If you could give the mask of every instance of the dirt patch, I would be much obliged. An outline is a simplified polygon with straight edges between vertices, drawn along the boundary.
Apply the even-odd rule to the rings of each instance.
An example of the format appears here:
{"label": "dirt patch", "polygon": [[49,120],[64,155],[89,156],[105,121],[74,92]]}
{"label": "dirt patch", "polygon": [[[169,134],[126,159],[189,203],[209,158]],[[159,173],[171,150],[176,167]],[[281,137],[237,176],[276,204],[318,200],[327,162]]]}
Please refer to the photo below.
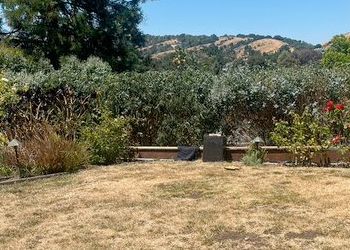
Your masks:
{"label": "dirt patch", "polygon": [[293,183],[290,181],[283,181],[278,183],[280,185],[288,185]]}
{"label": "dirt patch", "polygon": [[297,233],[293,232],[290,232],[284,235],[288,239],[299,239],[312,240],[320,236],[322,236],[324,235],[319,232],[315,231],[303,231],[305,232]]}
{"label": "dirt patch", "polygon": [[261,237],[255,234],[238,232],[234,231],[226,231],[216,234],[213,238],[214,240],[219,241],[225,241],[229,240],[238,241],[248,241],[261,242]]}
{"label": "dirt patch", "polygon": [[243,244],[252,246],[255,248],[260,248],[266,245],[265,243],[265,239],[258,235],[253,233],[242,232],[238,231],[230,230],[226,230],[219,232],[215,232],[212,238],[211,237],[212,242],[216,242],[221,243],[229,241],[233,242],[237,244]]}
{"label": "dirt patch", "polygon": [[263,233],[267,235],[272,235],[276,236],[281,234],[281,230],[277,228],[273,227],[274,228],[270,228],[266,230],[265,229]]}
{"label": "dirt patch", "polygon": [[176,182],[160,184],[156,187],[158,194],[163,198],[175,198],[194,199],[209,198],[213,196],[214,194],[213,189],[209,183],[201,181],[186,180],[184,181]]}

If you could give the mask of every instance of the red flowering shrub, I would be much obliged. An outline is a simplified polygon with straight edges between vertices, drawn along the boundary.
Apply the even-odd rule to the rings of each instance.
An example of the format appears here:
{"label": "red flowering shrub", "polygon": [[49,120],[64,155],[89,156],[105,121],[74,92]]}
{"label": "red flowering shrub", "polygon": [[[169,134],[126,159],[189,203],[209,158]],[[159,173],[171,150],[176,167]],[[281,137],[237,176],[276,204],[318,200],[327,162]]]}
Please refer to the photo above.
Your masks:
{"label": "red flowering shrub", "polygon": [[324,109],[326,113],[329,113],[336,110],[340,111],[344,111],[345,109],[345,105],[343,104],[336,104],[335,106],[334,101],[331,100],[327,102],[325,109]]}
{"label": "red flowering shrub", "polygon": [[332,101],[328,101],[325,108],[325,112],[331,112],[335,109],[334,102]]}
{"label": "red flowering shrub", "polygon": [[345,105],[343,104],[337,104],[336,106],[336,110],[340,111],[344,111],[345,109]]}
{"label": "red flowering shrub", "polygon": [[333,101],[331,100],[329,101],[328,101],[325,108],[326,116],[326,121],[331,130],[333,135],[334,135],[333,139],[331,140],[333,145],[343,144],[347,144],[348,140],[347,141],[348,137],[350,140],[350,117],[345,105],[341,103],[335,105]]}
{"label": "red flowering shrub", "polygon": [[330,147],[336,147],[342,154],[343,161],[350,165],[350,108],[342,103],[336,104],[331,100],[327,102],[323,113],[312,112],[306,108],[302,114],[294,114],[292,122],[279,122],[275,124],[275,128],[272,134],[272,140],[279,146],[286,146],[291,153],[295,156],[295,165],[312,165],[317,158],[316,155],[320,156],[319,157],[316,163],[319,166],[329,166],[330,160],[327,151]]}
{"label": "red flowering shrub", "polygon": [[334,145],[337,145],[341,143],[342,137],[339,135],[335,136],[332,140],[332,144]]}
{"label": "red flowering shrub", "polygon": [[331,107],[332,102],[334,106],[334,102],[330,101],[326,104],[325,113],[326,111],[326,119],[327,125],[330,129],[333,137],[330,141],[333,146],[338,148],[342,154],[343,161],[350,165],[350,156],[349,158],[350,152],[350,109],[346,108],[349,106],[341,103],[335,105],[333,109]]}

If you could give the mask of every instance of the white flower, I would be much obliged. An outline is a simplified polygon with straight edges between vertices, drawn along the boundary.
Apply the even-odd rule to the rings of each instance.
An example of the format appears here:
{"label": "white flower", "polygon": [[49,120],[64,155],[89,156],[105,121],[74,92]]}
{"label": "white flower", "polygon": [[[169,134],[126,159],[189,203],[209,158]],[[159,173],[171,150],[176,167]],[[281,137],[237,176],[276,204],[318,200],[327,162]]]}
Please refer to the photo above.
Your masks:
{"label": "white flower", "polygon": [[1,80],[5,82],[9,82],[10,81],[6,78],[2,78]]}

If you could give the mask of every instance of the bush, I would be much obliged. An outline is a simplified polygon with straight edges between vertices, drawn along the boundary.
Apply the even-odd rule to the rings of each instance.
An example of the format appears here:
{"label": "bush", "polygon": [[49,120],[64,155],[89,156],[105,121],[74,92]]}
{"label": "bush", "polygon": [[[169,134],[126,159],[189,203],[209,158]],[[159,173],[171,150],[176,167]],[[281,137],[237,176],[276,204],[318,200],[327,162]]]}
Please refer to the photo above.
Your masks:
{"label": "bush", "polygon": [[0,166],[0,177],[6,177],[14,175],[14,171],[13,168],[6,166]]}
{"label": "bush", "polygon": [[198,146],[202,144],[204,134],[219,132],[234,138],[235,143],[245,143],[257,135],[262,136],[267,145],[271,143],[270,133],[274,130],[274,120],[292,121],[291,113],[301,114],[306,106],[312,111],[320,108],[329,98],[338,101],[350,96],[350,72],[347,68],[327,69],[314,65],[291,68],[279,67],[274,65],[263,68],[242,66],[229,69],[218,76],[206,71],[193,69],[186,67],[179,70],[157,72],[153,71],[141,73],[130,72],[121,74],[113,74],[109,65],[96,58],[90,58],[86,61],[80,61],[73,57],[62,58],[62,66],[60,70],[29,72],[6,72],[6,77],[10,80],[2,91],[10,97],[0,104],[1,120],[0,127],[12,137],[18,137],[18,131],[33,131],[37,122],[49,123],[56,128],[58,133],[68,139],[76,140],[80,138],[82,129],[99,122],[101,118],[101,110],[107,110],[114,117],[125,117],[131,122],[130,143],[137,145],[165,145],[170,146],[185,145]]}
{"label": "bush", "polygon": [[266,150],[253,144],[251,144],[247,152],[243,158],[242,159],[243,163],[248,166],[258,166],[263,164],[265,160],[266,152]]}
{"label": "bush", "polygon": [[[22,175],[31,176],[33,175],[48,174],[63,172],[73,172],[82,168],[88,164],[89,160],[89,156],[85,147],[76,142],[64,139],[55,132],[53,128],[47,125],[43,125],[37,124],[37,129],[23,142],[19,149],[19,162]],[[9,148],[5,150],[4,156],[4,160],[7,166],[16,166],[17,162],[16,156],[13,149]]]}
{"label": "bush", "polygon": [[129,145],[129,133],[130,131],[127,120],[122,118],[118,119],[115,119],[105,116],[102,120],[101,124],[96,126],[92,128],[88,128],[83,132],[83,137],[89,148],[92,156],[91,159],[93,164],[97,164],[106,165],[116,163],[121,161],[130,159],[131,155],[128,147]]}
{"label": "bush", "polygon": [[[289,147],[287,148],[295,157],[294,165],[311,165],[314,156],[317,153],[323,152],[329,148],[331,144],[330,143],[331,133],[330,128],[323,123],[321,119],[307,109],[301,114],[303,115],[293,114],[293,121],[290,123],[284,121],[276,123],[276,126],[272,134],[273,141],[279,146]],[[324,159],[319,163],[322,165],[328,165],[330,160]]]}
{"label": "bush", "polygon": [[33,73],[39,71],[48,71],[52,70],[52,67],[47,60],[41,59],[36,59],[31,56],[25,54],[22,50],[1,44],[0,47],[0,71],[22,72],[26,72]]}
{"label": "bush", "polygon": [[201,145],[204,133],[216,132],[218,119],[215,118],[217,114],[214,109],[215,107],[209,98],[213,81],[213,75],[204,72],[186,69],[182,71],[152,72],[148,72],[141,74],[130,73],[118,75],[109,88],[107,97],[108,108],[115,117],[122,116],[131,118],[132,133],[131,138],[136,144],[147,145]]}
{"label": "bush", "polygon": [[[12,105],[7,105],[6,111],[6,115],[2,121],[2,128],[5,130],[17,131],[15,130],[35,130],[36,123],[49,123],[57,129],[60,134],[69,139],[77,139],[80,135],[80,129],[85,126],[96,121],[100,118],[100,98],[104,89],[104,85],[108,85],[109,76],[111,73],[111,68],[100,60],[96,58],[90,58],[86,61],[82,62],[73,57],[62,59],[62,66],[60,70],[47,72],[37,72],[33,74],[21,73],[8,75],[14,88],[18,101]],[[11,136],[18,136],[13,134]]]}
{"label": "bush", "polygon": [[350,165],[350,159],[349,155],[350,151],[350,115],[349,102],[340,103],[336,104],[333,100],[328,101],[324,110],[327,125],[330,129],[332,137],[331,142],[333,147],[337,148],[342,155],[342,159],[344,163],[348,166]]}
{"label": "bush", "polygon": [[10,176],[14,174],[14,169],[11,167],[5,165],[4,153],[7,145],[8,144],[8,140],[5,134],[1,133],[0,134],[0,177],[2,176],[6,176],[4,177]]}
{"label": "bush", "polygon": [[9,80],[5,78],[0,75],[0,97],[1,95],[0,102],[0,118],[1,118],[5,117],[8,111],[8,108],[12,105],[16,104],[17,103],[19,99],[16,93],[16,91],[13,87]]}
{"label": "bush", "polygon": [[350,74],[345,70],[327,70],[317,66],[305,66],[294,68],[285,68],[277,67],[264,69],[256,68],[241,67],[233,69],[226,74],[220,76],[213,87],[212,94],[213,103],[217,105],[217,110],[220,110],[222,125],[222,130],[228,135],[239,129],[243,130],[252,137],[257,135],[261,135],[266,143],[271,143],[270,134],[274,128],[274,120],[281,120],[290,121],[292,118],[291,113],[301,114],[307,106],[311,111],[321,108],[328,99],[336,98],[337,100],[349,95],[349,86]]}

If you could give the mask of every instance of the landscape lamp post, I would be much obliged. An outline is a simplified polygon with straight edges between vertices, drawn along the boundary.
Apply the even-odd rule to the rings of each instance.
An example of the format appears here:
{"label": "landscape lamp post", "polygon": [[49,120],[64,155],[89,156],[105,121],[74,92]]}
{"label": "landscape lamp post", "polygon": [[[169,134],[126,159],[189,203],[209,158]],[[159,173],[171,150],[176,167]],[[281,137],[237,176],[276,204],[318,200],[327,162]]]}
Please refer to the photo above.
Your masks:
{"label": "landscape lamp post", "polygon": [[14,139],[13,140],[9,142],[8,147],[10,147],[14,148],[15,152],[16,162],[16,177],[19,178],[20,178],[20,167],[19,167],[20,165],[18,151],[20,146],[20,142],[18,140]]}
{"label": "landscape lamp post", "polygon": [[254,147],[257,151],[260,147],[260,145],[264,143],[264,142],[261,137],[256,137],[252,142],[254,146]]}

